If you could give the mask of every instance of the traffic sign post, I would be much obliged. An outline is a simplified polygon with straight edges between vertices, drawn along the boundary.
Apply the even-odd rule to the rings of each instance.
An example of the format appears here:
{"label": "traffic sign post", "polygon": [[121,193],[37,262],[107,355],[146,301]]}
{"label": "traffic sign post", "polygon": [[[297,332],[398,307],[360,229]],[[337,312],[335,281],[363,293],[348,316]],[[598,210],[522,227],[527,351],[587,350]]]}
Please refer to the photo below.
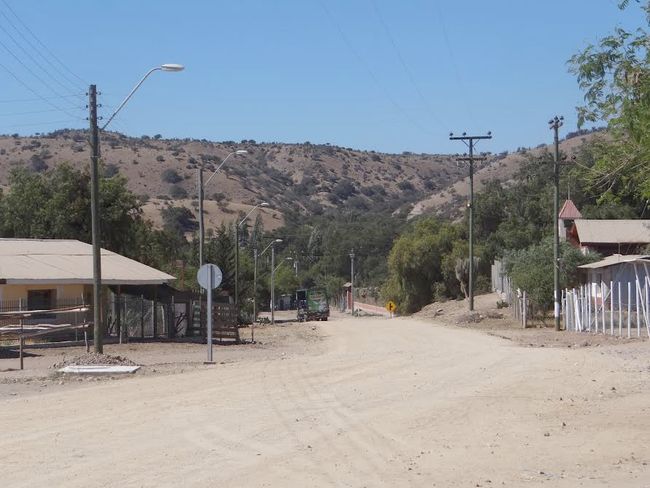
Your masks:
{"label": "traffic sign post", "polygon": [[390,317],[393,318],[393,314],[396,309],[396,306],[394,302],[392,301],[388,301],[386,305],[386,309],[390,312]]}
{"label": "traffic sign post", "polygon": [[197,271],[197,280],[201,287],[207,290],[207,329],[206,333],[207,353],[207,359],[206,364],[213,364],[213,346],[212,327],[213,323],[212,304],[212,291],[221,284],[223,276],[221,271],[218,266],[211,264],[205,264]]}

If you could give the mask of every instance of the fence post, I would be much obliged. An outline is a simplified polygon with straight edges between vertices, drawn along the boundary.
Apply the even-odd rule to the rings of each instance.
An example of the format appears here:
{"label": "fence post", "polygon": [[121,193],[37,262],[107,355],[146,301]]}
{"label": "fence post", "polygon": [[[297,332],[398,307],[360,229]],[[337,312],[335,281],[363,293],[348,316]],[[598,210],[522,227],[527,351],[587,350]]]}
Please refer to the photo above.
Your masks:
{"label": "fence post", "polygon": [[630,338],[631,336],[631,317],[632,313],[631,306],[631,282],[628,281],[627,286],[628,291],[627,310],[627,337]]}
{"label": "fence post", "polygon": [[621,337],[622,335],[622,302],[621,283],[622,282],[618,281],[618,332],[618,336]]}
{"label": "fence post", "polygon": [[[20,324],[20,337],[19,350],[20,366],[20,370],[24,370],[24,355],[23,357],[24,349],[24,334],[23,336],[24,330],[23,326],[24,324],[24,320],[21,315]],[[23,311],[23,298],[19,298],[19,311]]]}
{"label": "fence post", "polygon": [[523,293],[523,301],[522,299],[523,307],[523,318],[522,322],[524,330],[527,326],[527,295],[525,290]]}
{"label": "fence post", "polygon": [[639,277],[634,284],[634,297],[636,301],[636,336],[641,338],[641,316],[639,304],[639,296],[641,292],[639,284]]}
{"label": "fence post", "polygon": [[610,281],[610,291],[609,289],[610,297],[610,335],[612,335],[613,337],[614,331],[614,290],[613,281]]}

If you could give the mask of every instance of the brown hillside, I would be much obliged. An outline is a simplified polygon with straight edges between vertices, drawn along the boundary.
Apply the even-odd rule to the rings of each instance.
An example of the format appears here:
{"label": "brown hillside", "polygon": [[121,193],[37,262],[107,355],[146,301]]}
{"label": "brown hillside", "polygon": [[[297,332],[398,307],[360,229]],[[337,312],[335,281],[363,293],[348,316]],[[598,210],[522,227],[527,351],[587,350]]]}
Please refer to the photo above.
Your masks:
{"label": "brown hillside", "polygon": [[[165,202],[195,208],[197,172],[200,166],[204,167],[206,180],[229,152],[245,148],[250,154],[230,158],[206,189],[207,211],[210,226],[233,218],[239,210],[245,210],[262,201],[267,201],[275,211],[265,211],[265,222],[271,229],[281,224],[287,212],[299,212],[305,215],[318,214],[328,207],[344,207],[365,210],[396,210],[422,198],[432,191],[442,191],[464,175],[464,168],[458,168],[450,156],[418,154],[385,154],[326,145],[241,142],[213,142],[187,139],[135,138],[112,132],[102,134],[101,152],[107,176],[118,171],[128,179],[128,187],[136,194],[146,196],[149,201],[145,208],[147,215],[155,222],[160,222],[159,210]],[[35,171],[43,171],[66,161],[79,168],[89,165],[89,148],[86,131],[60,130],[50,134],[27,137],[0,136],[0,185],[6,185],[10,168],[25,165]]]}
{"label": "brown hillside", "polygon": [[[462,214],[462,210],[466,204],[469,193],[469,176],[465,177],[453,183],[447,188],[441,189],[430,196],[415,203],[409,214],[408,219],[427,213],[433,213],[453,217],[457,217]],[[544,152],[553,150],[552,145],[541,145],[536,148],[509,154],[503,157],[492,156],[481,166],[475,166],[474,185],[475,192],[479,192],[488,181],[499,180],[503,182],[511,181],[524,160],[530,156],[541,156]],[[585,143],[603,134],[600,131],[564,140],[560,142],[560,151],[569,156],[576,154]],[[467,174],[468,169],[461,166],[462,171]]]}

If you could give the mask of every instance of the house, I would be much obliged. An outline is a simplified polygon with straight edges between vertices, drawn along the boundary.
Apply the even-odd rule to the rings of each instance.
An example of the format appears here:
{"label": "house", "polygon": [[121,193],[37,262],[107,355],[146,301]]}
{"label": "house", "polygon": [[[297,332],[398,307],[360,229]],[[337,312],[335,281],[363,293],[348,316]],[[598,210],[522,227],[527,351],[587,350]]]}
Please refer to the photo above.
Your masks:
{"label": "house", "polygon": [[581,219],[576,219],[571,227],[566,239],[585,253],[592,251],[608,256],[615,254],[632,254],[641,252],[646,246],[650,245],[650,220],[632,219],[601,220]]}
{"label": "house", "polygon": [[[3,308],[14,308],[16,303],[31,310],[49,309],[79,303],[91,303],[93,278],[92,246],[77,240],[57,239],[0,239],[0,302]],[[106,286],[161,285],[174,280],[173,276],[113,252],[101,249],[102,284]]]}

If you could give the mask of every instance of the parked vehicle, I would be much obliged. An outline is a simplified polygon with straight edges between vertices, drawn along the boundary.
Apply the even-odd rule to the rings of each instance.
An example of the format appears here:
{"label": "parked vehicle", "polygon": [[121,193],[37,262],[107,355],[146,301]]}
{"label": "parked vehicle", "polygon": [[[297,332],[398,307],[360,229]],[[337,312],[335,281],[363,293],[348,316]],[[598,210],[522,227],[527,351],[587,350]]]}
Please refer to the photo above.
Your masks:
{"label": "parked vehicle", "polygon": [[315,320],[324,321],[328,320],[329,314],[329,304],[327,295],[324,289],[317,288],[310,289],[305,289],[297,290],[296,295],[296,299],[298,306],[297,317],[300,322]]}

